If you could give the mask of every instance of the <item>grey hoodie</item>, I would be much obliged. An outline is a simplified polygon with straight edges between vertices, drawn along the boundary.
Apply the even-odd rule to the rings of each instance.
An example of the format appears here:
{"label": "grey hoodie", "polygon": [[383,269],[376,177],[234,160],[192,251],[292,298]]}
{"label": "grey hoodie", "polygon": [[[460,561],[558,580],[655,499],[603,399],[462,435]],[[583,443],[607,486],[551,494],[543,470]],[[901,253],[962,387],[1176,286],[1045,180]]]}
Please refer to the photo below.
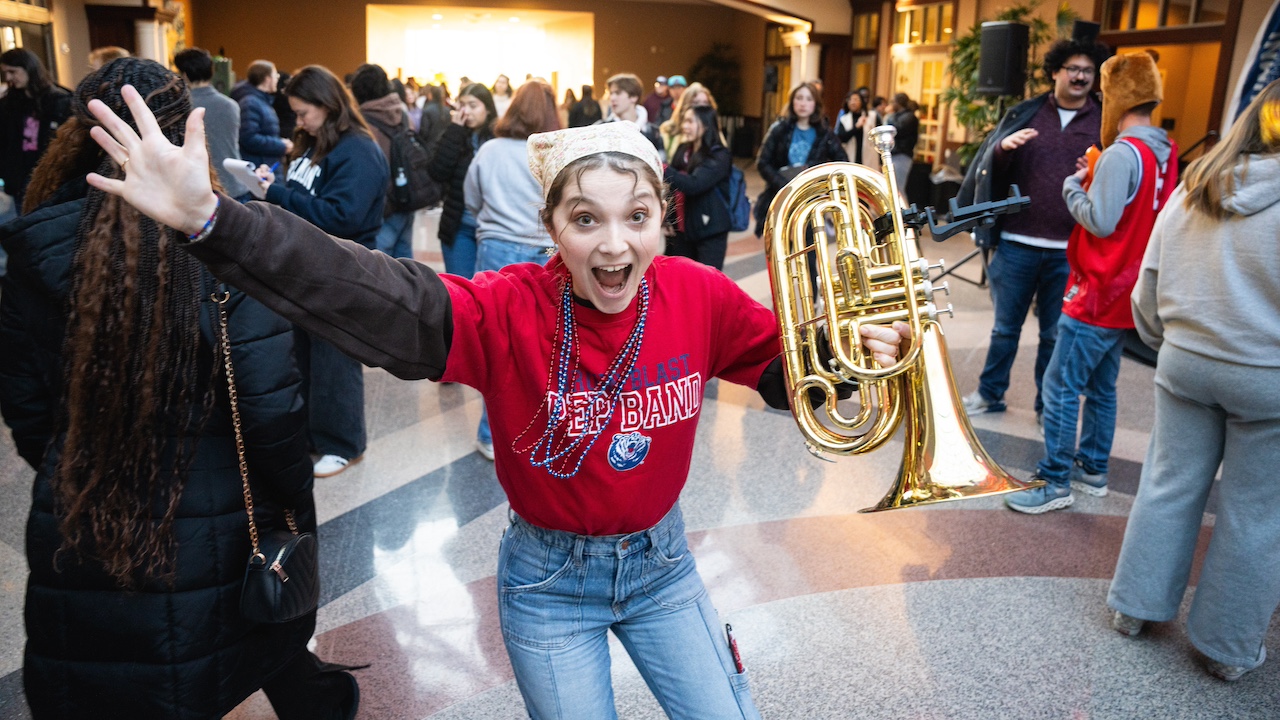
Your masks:
{"label": "grey hoodie", "polygon": [[544,204],[541,188],[528,167],[527,141],[511,138],[496,138],[481,145],[468,169],[464,184],[466,208],[477,218],[477,240],[496,239],[543,247],[552,247],[551,238],[538,217]]}
{"label": "grey hoodie", "polygon": [[[1137,190],[1141,177],[1141,163],[1131,146],[1119,142],[1115,142],[1103,152],[1094,169],[1094,179],[1087,193],[1083,189],[1082,182],[1073,175],[1067,177],[1063,184],[1063,197],[1073,219],[1096,237],[1105,238],[1112,234],[1123,216],[1124,209]],[[1171,144],[1166,132],[1160,128],[1148,126],[1133,126],[1120,133],[1116,139],[1133,138],[1142,142],[1153,152],[1159,166],[1168,161],[1171,153]]]}
{"label": "grey hoodie", "polygon": [[1235,192],[1224,201],[1224,206],[1235,214],[1222,221],[1185,207],[1185,188],[1177,188],[1156,221],[1132,296],[1135,325],[1145,343],[1157,349],[1164,340],[1179,348],[1230,362],[1259,367],[1280,367],[1280,245],[1276,229],[1280,227],[1280,154],[1250,156],[1236,167]]}

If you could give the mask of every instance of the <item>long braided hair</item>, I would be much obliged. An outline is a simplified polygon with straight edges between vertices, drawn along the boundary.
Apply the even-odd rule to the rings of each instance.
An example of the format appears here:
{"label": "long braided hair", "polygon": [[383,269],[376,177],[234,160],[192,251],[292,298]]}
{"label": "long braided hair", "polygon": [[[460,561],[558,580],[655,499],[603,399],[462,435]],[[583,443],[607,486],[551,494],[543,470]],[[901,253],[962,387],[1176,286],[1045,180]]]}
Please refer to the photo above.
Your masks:
{"label": "long braided hair", "polygon": [[[133,587],[138,577],[171,575],[175,551],[173,527],[190,460],[186,441],[197,434],[212,404],[212,370],[200,371],[200,310],[204,276],[199,262],[178,247],[179,233],[152,221],[115,196],[90,188],[77,228],[66,336],[63,349],[65,387],[62,420],[65,439],[52,483],[63,542],[59,552],[94,559],[124,587]],[[192,104],[185,81],[156,62],[122,57],[82,80],[72,101],[75,124],[64,139],[86,143],[87,130],[98,122],[86,110],[90,99],[100,99],[136,131],[136,123],[119,92],[126,83],[137,88],[169,141],[181,145]],[[93,171],[110,178],[122,178],[122,170],[102,152]],[[50,155],[83,159],[84,147]],[[58,173],[53,164],[40,169],[50,176]]]}

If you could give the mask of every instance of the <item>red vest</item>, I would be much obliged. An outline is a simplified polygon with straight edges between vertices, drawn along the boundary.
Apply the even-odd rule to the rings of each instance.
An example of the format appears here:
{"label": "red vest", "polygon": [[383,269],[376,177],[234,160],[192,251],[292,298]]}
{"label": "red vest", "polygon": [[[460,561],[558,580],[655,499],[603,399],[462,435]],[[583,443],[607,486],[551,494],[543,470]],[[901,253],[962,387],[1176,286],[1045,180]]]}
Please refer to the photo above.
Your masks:
{"label": "red vest", "polygon": [[1139,140],[1127,136],[1116,142],[1126,144],[1140,157],[1142,170],[1137,190],[1126,206],[1121,219],[1112,234],[1104,238],[1097,238],[1078,223],[1070,236],[1067,253],[1071,274],[1063,304],[1063,312],[1076,319],[1099,327],[1129,329],[1134,327],[1130,298],[1150,235],[1158,214],[1172,192],[1177,180],[1177,145],[1173,142],[1169,159],[1163,166],[1159,165],[1153,152]]}

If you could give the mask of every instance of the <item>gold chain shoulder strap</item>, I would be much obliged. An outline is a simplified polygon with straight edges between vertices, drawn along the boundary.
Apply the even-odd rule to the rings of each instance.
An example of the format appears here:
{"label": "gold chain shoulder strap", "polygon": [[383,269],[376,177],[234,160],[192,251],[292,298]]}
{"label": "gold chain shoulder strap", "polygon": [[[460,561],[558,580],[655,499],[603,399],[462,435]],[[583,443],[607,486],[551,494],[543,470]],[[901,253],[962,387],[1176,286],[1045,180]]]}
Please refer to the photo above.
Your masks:
{"label": "gold chain shoulder strap", "polygon": [[[231,295],[225,288],[221,293],[215,292],[211,294],[211,300],[217,304],[219,316],[219,343],[227,380],[230,405],[231,409],[240,476],[242,481],[244,503],[248,519],[253,561],[265,563],[266,559],[260,548],[258,532],[254,516],[254,505],[250,487],[238,401],[238,396],[232,363],[227,320],[226,303]],[[297,536],[298,532],[292,511],[286,509],[285,518],[290,531]]]}

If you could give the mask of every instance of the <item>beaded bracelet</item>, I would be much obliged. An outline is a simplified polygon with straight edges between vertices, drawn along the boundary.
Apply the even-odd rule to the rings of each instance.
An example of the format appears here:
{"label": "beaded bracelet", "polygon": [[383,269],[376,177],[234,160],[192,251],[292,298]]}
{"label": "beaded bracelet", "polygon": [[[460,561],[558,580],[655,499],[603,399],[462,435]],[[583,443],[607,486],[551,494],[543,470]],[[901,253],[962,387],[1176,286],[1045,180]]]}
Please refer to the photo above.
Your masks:
{"label": "beaded bracelet", "polygon": [[216,221],[220,204],[220,197],[215,194],[215,207],[212,213],[200,231],[195,234],[188,235],[188,242],[198,242],[204,239],[211,233]]}

